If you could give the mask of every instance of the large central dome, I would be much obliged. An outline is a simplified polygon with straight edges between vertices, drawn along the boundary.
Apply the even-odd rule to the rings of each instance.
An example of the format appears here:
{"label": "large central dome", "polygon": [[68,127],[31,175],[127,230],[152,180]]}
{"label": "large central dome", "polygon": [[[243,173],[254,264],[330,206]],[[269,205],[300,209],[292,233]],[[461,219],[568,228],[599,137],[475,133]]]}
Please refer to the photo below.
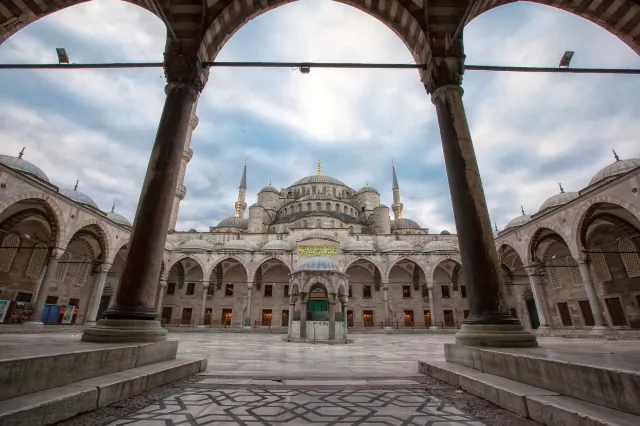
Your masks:
{"label": "large central dome", "polygon": [[325,184],[332,184],[346,186],[343,182],[335,178],[329,176],[323,175],[311,175],[313,176],[308,176],[301,179],[295,182],[292,186],[306,184],[316,184],[320,183]]}

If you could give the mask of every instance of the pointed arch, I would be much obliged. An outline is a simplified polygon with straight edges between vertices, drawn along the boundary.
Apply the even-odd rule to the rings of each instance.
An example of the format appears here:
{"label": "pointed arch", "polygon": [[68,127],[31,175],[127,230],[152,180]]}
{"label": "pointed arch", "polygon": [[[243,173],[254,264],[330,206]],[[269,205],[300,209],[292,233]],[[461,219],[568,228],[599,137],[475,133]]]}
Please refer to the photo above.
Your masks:
{"label": "pointed arch", "polygon": [[413,256],[407,255],[403,255],[394,260],[389,266],[383,275],[385,280],[384,282],[388,283],[389,281],[390,274],[393,268],[403,261],[410,261],[421,269],[426,279],[426,272],[428,268],[419,261]]}
{"label": "pointed arch", "polygon": [[202,259],[200,259],[197,255],[189,254],[185,254],[179,253],[167,264],[167,275],[174,266],[183,260],[190,259],[196,262],[199,266],[201,270],[203,275],[204,280],[206,270],[206,266]]}
{"label": "pointed arch", "polygon": [[527,262],[534,260],[535,251],[541,241],[546,230],[551,231],[559,236],[564,244],[568,247],[571,252],[575,252],[575,247],[570,246],[571,242],[570,230],[564,228],[558,223],[554,221],[545,221],[543,222],[534,224],[529,230],[528,235],[524,238],[525,256],[523,260]]}
{"label": "pointed arch", "polygon": [[74,237],[78,234],[86,232],[90,234],[99,244],[101,251],[98,260],[102,263],[106,263],[111,257],[111,248],[112,244],[111,240],[111,236],[108,228],[102,220],[92,218],[79,223],[68,231],[61,243],[61,247],[66,247]]}
{"label": "pointed arch", "polygon": [[[49,244],[52,247],[63,247],[61,241],[66,232],[65,216],[62,211],[56,199],[50,195],[42,192],[32,191],[28,191],[14,196],[0,204],[0,216],[4,214],[6,210],[15,205],[20,204],[22,208],[3,220],[1,228],[10,227],[32,215],[40,215],[49,225],[51,233]],[[45,211],[39,211],[32,207],[39,207]],[[29,206],[30,202],[36,206]],[[29,214],[26,213],[29,209]]]}

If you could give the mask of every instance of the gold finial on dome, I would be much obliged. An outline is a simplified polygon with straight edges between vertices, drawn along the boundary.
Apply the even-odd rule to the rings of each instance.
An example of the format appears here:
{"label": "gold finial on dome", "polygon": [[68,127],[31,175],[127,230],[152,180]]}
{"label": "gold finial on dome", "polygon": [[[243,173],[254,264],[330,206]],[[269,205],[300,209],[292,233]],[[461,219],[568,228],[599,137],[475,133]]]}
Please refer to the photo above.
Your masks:
{"label": "gold finial on dome", "polygon": [[318,160],[317,171],[317,175],[320,176],[321,174],[321,164],[320,160]]}

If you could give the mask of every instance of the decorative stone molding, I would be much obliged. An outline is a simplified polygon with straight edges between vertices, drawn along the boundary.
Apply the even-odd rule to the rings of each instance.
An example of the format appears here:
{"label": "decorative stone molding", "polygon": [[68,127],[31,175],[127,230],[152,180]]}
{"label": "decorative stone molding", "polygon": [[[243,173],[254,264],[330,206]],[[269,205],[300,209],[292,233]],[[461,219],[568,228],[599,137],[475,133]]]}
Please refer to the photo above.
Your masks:
{"label": "decorative stone molding", "polygon": [[194,114],[193,113],[190,117],[189,121],[189,125],[192,130],[195,130],[199,123],[199,118]]}
{"label": "decorative stone molding", "polygon": [[182,159],[188,163],[189,163],[193,156],[193,151],[191,148],[187,148],[189,149],[184,150],[182,155]]}
{"label": "decorative stone molding", "polygon": [[178,184],[176,188],[175,196],[181,200],[182,200],[185,198],[187,190],[186,186],[182,185],[183,184]]}

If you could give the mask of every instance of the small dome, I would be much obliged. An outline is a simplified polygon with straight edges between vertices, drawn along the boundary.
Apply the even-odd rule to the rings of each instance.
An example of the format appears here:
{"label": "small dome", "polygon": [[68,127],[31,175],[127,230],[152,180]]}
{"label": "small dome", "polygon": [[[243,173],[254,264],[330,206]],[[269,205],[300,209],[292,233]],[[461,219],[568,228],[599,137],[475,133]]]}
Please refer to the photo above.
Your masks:
{"label": "small dome", "polygon": [[131,228],[133,226],[132,225],[128,219],[121,215],[112,211],[108,212],[107,211],[106,217],[112,221],[120,225]]}
{"label": "small dome", "polygon": [[451,234],[448,230],[445,230],[441,231],[440,235],[451,235]]}
{"label": "small dome", "polygon": [[248,220],[238,217],[233,216],[224,219],[218,223],[217,228],[242,228],[246,229],[248,226]]}
{"label": "small dome", "polygon": [[295,182],[292,186],[306,184],[322,183],[327,184],[332,184],[346,186],[344,183],[339,180],[329,176],[321,175],[315,175],[311,176],[307,176]]}
{"label": "small dome", "polygon": [[272,192],[280,194],[279,193],[279,192],[276,188],[271,185],[271,182],[268,183],[270,184],[264,187],[260,190],[260,193],[265,192]]}
{"label": "small dome", "polygon": [[342,250],[346,252],[373,252],[376,250],[371,243],[364,241],[355,240],[357,241],[350,241],[344,246]]}
{"label": "small dome", "polygon": [[426,253],[449,252],[459,252],[458,248],[453,244],[449,242],[443,241],[432,241],[424,245],[423,251]]}
{"label": "small dome", "polygon": [[297,271],[332,271],[339,272],[339,268],[332,260],[327,257],[312,257],[303,263]]}
{"label": "small dome", "polygon": [[404,218],[400,219],[399,219],[391,221],[391,229],[421,229],[421,226],[416,222],[410,219]]}
{"label": "small dome", "polygon": [[0,163],[12,169],[25,173],[29,174],[37,178],[46,182],[49,182],[47,175],[39,168],[33,164],[27,161],[22,159],[22,153],[19,157],[15,157],[6,155],[0,155]]}
{"label": "small dome", "polygon": [[255,249],[254,247],[249,244],[246,240],[236,239],[238,240],[231,240],[224,244],[223,248],[224,250],[245,251],[254,251]]}
{"label": "small dome", "polygon": [[186,242],[179,247],[180,250],[213,250],[214,248],[213,244],[203,239],[193,239]]}
{"label": "small dome", "polygon": [[609,178],[621,175],[635,168],[640,166],[640,158],[636,159],[618,160],[602,169],[595,174],[589,183],[589,186],[602,181]]}
{"label": "small dome", "polygon": [[546,200],[541,206],[538,211],[539,212],[555,207],[563,205],[579,197],[579,194],[576,192],[563,192],[554,195]]}
{"label": "small dome", "polygon": [[405,241],[398,240],[394,240],[382,247],[382,252],[398,252],[415,251],[415,249],[409,242]]}
{"label": "small dome", "polygon": [[188,232],[191,233],[196,233],[197,231],[198,230],[191,228],[193,229],[189,229]]}
{"label": "small dome", "polygon": [[264,251],[292,251],[293,249],[292,244],[286,241],[282,240],[273,240],[268,242],[262,247],[263,252]]}
{"label": "small dome", "polygon": [[99,209],[96,203],[87,195],[81,192],[76,189],[62,189],[59,193],[77,203],[89,206],[94,208]]}
{"label": "small dome", "polygon": [[521,226],[531,221],[531,217],[528,215],[524,214],[522,215],[517,217],[512,220],[505,226],[504,230]]}
{"label": "small dome", "polygon": [[370,193],[375,193],[379,195],[379,193],[375,188],[371,186],[370,187],[368,183],[366,185],[359,190],[358,189],[358,194],[372,192]]}

